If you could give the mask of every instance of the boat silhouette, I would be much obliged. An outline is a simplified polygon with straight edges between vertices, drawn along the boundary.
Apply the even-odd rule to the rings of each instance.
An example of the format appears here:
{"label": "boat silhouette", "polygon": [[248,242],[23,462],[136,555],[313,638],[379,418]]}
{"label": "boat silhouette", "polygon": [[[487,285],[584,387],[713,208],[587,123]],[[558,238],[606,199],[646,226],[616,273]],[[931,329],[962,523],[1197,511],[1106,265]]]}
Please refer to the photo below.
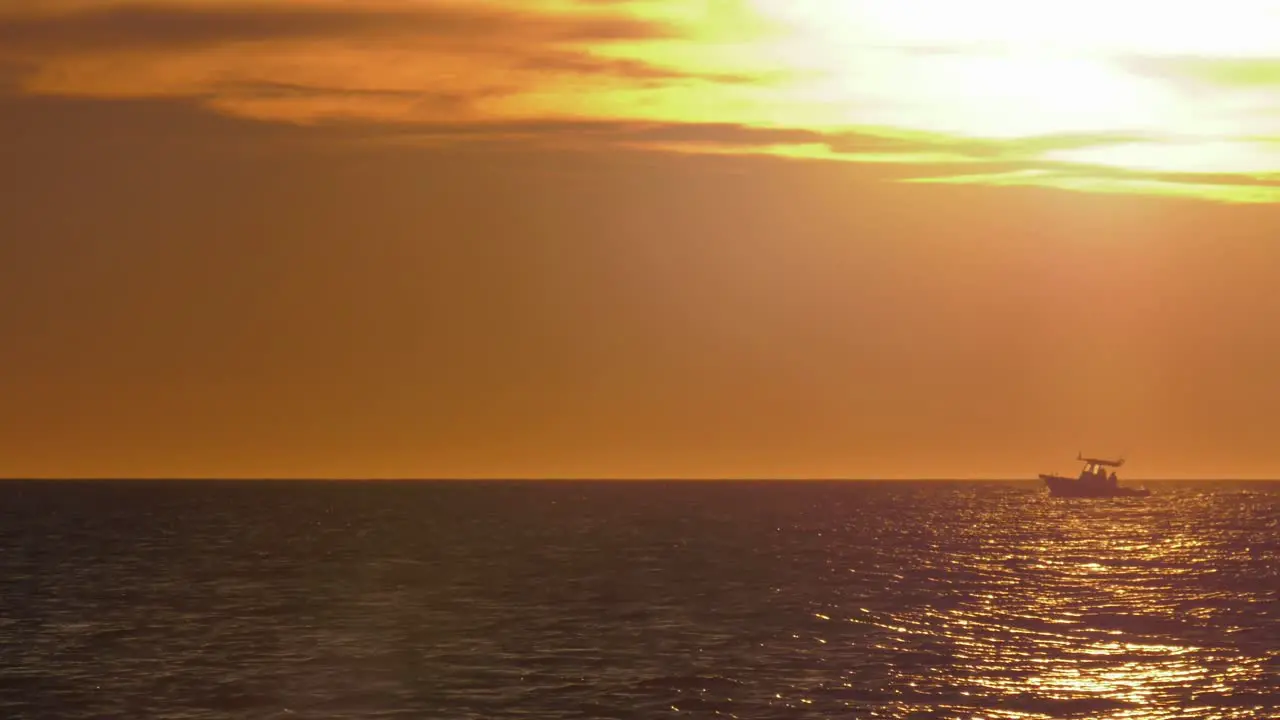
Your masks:
{"label": "boat silhouette", "polygon": [[1114,470],[1108,476],[1106,468],[1119,468],[1125,463],[1124,458],[1113,460],[1097,458],[1087,458],[1078,453],[1077,460],[1085,464],[1077,478],[1048,474],[1038,475],[1048,488],[1050,495],[1056,497],[1100,497],[1145,496],[1150,495],[1149,489],[1121,487]]}

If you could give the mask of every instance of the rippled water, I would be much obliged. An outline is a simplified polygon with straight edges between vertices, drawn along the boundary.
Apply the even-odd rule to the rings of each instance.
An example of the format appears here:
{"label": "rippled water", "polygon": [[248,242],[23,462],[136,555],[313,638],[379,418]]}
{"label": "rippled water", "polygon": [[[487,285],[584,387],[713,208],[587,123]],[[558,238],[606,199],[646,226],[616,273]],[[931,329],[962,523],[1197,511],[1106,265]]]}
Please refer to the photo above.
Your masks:
{"label": "rippled water", "polygon": [[0,717],[9,718],[825,718],[1272,718],[1280,716],[1280,483],[1164,483],[1144,500],[1054,500],[1030,483],[430,484],[432,483],[0,483]]}

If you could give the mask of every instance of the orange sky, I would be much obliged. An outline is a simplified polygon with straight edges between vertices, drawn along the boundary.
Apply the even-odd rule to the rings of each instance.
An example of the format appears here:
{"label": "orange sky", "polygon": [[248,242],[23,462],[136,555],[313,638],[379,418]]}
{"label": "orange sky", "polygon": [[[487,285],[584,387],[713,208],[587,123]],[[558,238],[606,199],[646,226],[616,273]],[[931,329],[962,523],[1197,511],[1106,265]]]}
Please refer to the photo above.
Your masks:
{"label": "orange sky", "polygon": [[1019,477],[1072,469],[1075,451],[1128,454],[1131,477],[1280,476],[1280,294],[1280,45],[1280,4],[1231,0],[1164,5],[1124,0],[1028,3],[924,0],[377,0],[27,1],[0,4],[0,158],[8,178],[0,203],[0,470],[5,476],[642,477]]}

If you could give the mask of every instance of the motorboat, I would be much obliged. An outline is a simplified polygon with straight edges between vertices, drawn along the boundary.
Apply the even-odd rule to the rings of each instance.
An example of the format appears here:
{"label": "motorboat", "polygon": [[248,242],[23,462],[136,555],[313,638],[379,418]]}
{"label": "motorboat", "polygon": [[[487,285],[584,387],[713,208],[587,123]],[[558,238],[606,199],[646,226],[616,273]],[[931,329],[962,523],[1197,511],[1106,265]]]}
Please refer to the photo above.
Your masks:
{"label": "motorboat", "polygon": [[[1052,474],[1039,474],[1040,479],[1044,481],[1052,497],[1140,497],[1150,495],[1150,489],[1125,487],[1120,486],[1114,469],[1121,467],[1125,462],[1124,458],[1114,460],[1099,458],[1087,458],[1078,453],[1077,461],[1085,463],[1078,477],[1074,478]],[[1108,476],[1107,468],[1113,469]]]}

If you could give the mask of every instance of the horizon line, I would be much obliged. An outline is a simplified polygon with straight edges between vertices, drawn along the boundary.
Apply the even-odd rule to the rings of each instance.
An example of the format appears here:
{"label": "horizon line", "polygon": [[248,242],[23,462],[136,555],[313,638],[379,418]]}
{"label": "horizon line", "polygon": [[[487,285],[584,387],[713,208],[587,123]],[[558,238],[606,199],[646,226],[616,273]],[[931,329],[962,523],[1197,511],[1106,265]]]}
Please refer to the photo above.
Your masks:
{"label": "horizon line", "polygon": [[[445,477],[335,476],[169,476],[149,475],[142,476],[0,476],[0,482],[278,482],[413,482],[460,483],[473,482],[590,483],[609,482],[632,483],[657,482],[713,483],[718,482],[846,482],[855,483],[878,482],[1040,482],[1039,478],[1015,477],[897,477],[887,478],[865,477],[734,477],[688,477],[670,476],[632,477],[544,477],[522,476]],[[1126,478],[1125,483],[1164,482],[1278,482],[1280,477],[1226,477],[1199,476],[1195,477],[1150,477]]]}

